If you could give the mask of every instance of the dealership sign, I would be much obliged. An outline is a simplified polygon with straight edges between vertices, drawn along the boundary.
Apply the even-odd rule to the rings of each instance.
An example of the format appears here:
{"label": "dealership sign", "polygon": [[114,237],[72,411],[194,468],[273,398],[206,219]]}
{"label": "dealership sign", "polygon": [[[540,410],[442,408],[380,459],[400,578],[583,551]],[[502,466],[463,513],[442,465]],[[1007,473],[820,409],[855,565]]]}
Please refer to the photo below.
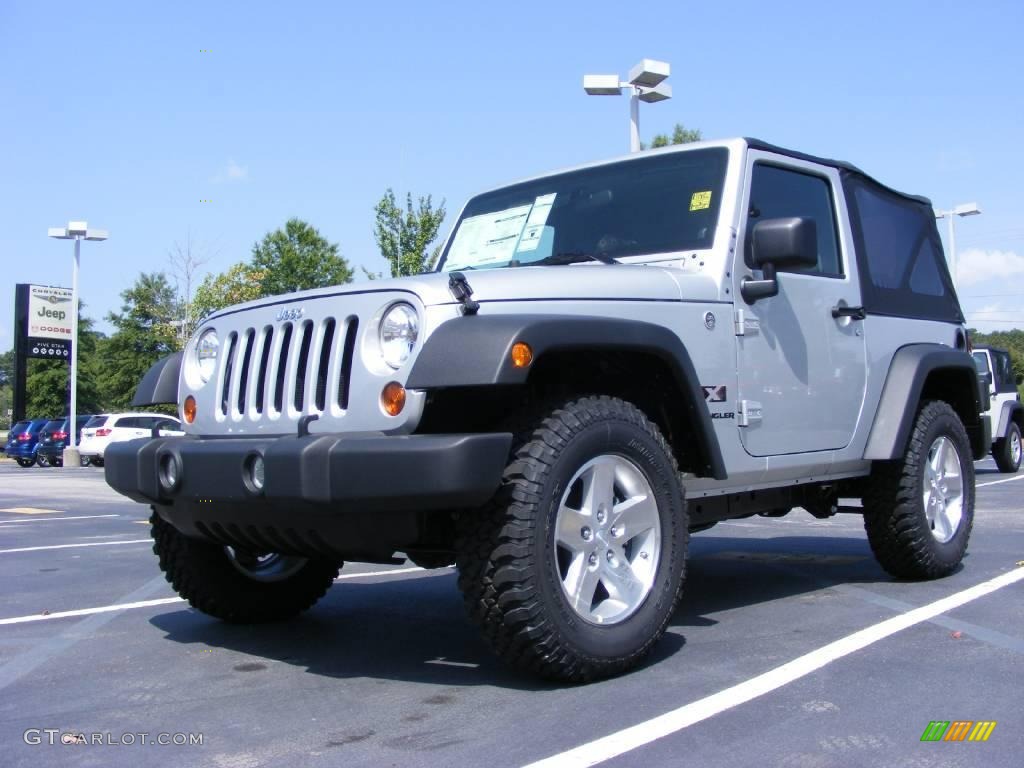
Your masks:
{"label": "dealership sign", "polygon": [[29,357],[56,359],[69,359],[72,336],[72,291],[65,288],[36,285],[27,285],[27,294],[26,311],[21,324],[23,329],[22,348],[25,355]]}

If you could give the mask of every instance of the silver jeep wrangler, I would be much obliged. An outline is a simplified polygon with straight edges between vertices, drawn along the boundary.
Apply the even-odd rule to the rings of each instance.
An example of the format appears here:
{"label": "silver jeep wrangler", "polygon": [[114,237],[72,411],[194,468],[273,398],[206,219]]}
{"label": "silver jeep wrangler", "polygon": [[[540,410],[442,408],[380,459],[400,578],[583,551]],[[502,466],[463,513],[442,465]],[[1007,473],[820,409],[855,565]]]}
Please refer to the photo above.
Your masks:
{"label": "silver jeep wrangler", "polygon": [[309,607],[329,589],[344,560],[458,568],[458,582],[471,615],[498,656],[515,666],[551,678],[582,682],[633,668],[660,638],[681,597],[689,534],[732,518],[781,515],[798,506],[823,519],[842,511],[863,514],[868,540],[882,567],[897,578],[930,579],[954,572],[965,553],[974,517],[974,465],[990,448],[987,387],[981,385],[928,200],[890,190],[847,163],[817,158],[747,138],[666,148],[534,178],[478,195],[464,207],[432,274],[274,297],[223,310],[206,319],[182,352],[155,365],[140,384],[135,404],[177,402],[187,435],[115,444],[107,450],[106,479],[113,488],[151,507],[155,550],[169,581],[196,609],[232,622],[279,620]]}

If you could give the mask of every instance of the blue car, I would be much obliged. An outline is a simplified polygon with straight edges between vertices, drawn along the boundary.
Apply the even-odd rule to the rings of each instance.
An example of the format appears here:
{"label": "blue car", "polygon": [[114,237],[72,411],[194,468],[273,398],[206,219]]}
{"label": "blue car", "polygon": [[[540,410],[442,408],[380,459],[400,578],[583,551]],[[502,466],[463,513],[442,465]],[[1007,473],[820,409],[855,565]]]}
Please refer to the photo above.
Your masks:
{"label": "blue car", "polygon": [[[70,419],[65,417],[47,421],[39,434],[39,443],[37,451],[37,459],[41,467],[52,466],[58,467],[63,466],[63,451],[67,444],[69,436],[69,425]],[[91,419],[93,415],[81,415],[76,418],[77,427],[76,432],[76,446],[81,443],[81,432],[85,424]]]}
{"label": "blue car", "polygon": [[5,454],[9,457],[15,459],[21,467],[26,468],[36,465],[40,433],[48,419],[33,419],[19,421],[13,425],[8,434],[8,441],[5,447]]}

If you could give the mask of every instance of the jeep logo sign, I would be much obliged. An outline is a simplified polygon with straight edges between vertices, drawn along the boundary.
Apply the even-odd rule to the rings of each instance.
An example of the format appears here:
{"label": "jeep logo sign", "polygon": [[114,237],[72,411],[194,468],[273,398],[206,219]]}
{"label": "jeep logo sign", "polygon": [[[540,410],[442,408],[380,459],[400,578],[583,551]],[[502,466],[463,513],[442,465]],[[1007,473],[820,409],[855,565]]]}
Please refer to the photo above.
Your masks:
{"label": "jeep logo sign", "polygon": [[69,289],[48,286],[30,285],[29,290],[29,303],[27,337],[34,339],[49,339],[70,342],[72,337],[70,320],[72,295]]}

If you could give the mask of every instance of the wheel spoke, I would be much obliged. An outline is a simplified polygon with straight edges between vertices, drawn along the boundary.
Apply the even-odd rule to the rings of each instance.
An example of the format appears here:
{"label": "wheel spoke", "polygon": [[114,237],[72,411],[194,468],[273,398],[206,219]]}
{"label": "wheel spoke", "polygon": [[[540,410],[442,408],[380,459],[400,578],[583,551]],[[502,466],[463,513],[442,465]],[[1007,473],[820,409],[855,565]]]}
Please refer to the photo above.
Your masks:
{"label": "wheel spoke", "polygon": [[634,604],[643,590],[643,585],[634,575],[626,560],[620,556],[620,565],[616,568],[607,563],[601,574],[601,580],[611,597],[627,605]]}
{"label": "wheel spoke", "polygon": [[569,594],[574,610],[584,615],[589,615],[600,578],[600,569],[589,567],[585,556],[581,554],[573,560],[566,578],[563,583]]}
{"label": "wheel spoke", "polygon": [[613,507],[615,471],[613,462],[609,460],[599,460],[592,465],[583,477],[584,486],[583,491],[584,498],[583,509],[592,514],[602,505],[609,510]]}
{"label": "wheel spoke", "polygon": [[944,438],[940,438],[933,444],[933,453],[929,465],[933,477],[937,479],[941,478],[943,474],[947,448],[947,440]]}
{"label": "wheel spoke", "polygon": [[613,507],[612,526],[616,533],[616,540],[624,544],[637,536],[650,530],[658,523],[658,513],[656,504],[650,495],[632,497]]}
{"label": "wheel spoke", "polygon": [[563,503],[559,510],[555,535],[556,543],[564,546],[574,553],[581,551],[586,540],[583,535],[584,528],[590,529],[592,525],[591,517],[581,511],[567,506]]}

